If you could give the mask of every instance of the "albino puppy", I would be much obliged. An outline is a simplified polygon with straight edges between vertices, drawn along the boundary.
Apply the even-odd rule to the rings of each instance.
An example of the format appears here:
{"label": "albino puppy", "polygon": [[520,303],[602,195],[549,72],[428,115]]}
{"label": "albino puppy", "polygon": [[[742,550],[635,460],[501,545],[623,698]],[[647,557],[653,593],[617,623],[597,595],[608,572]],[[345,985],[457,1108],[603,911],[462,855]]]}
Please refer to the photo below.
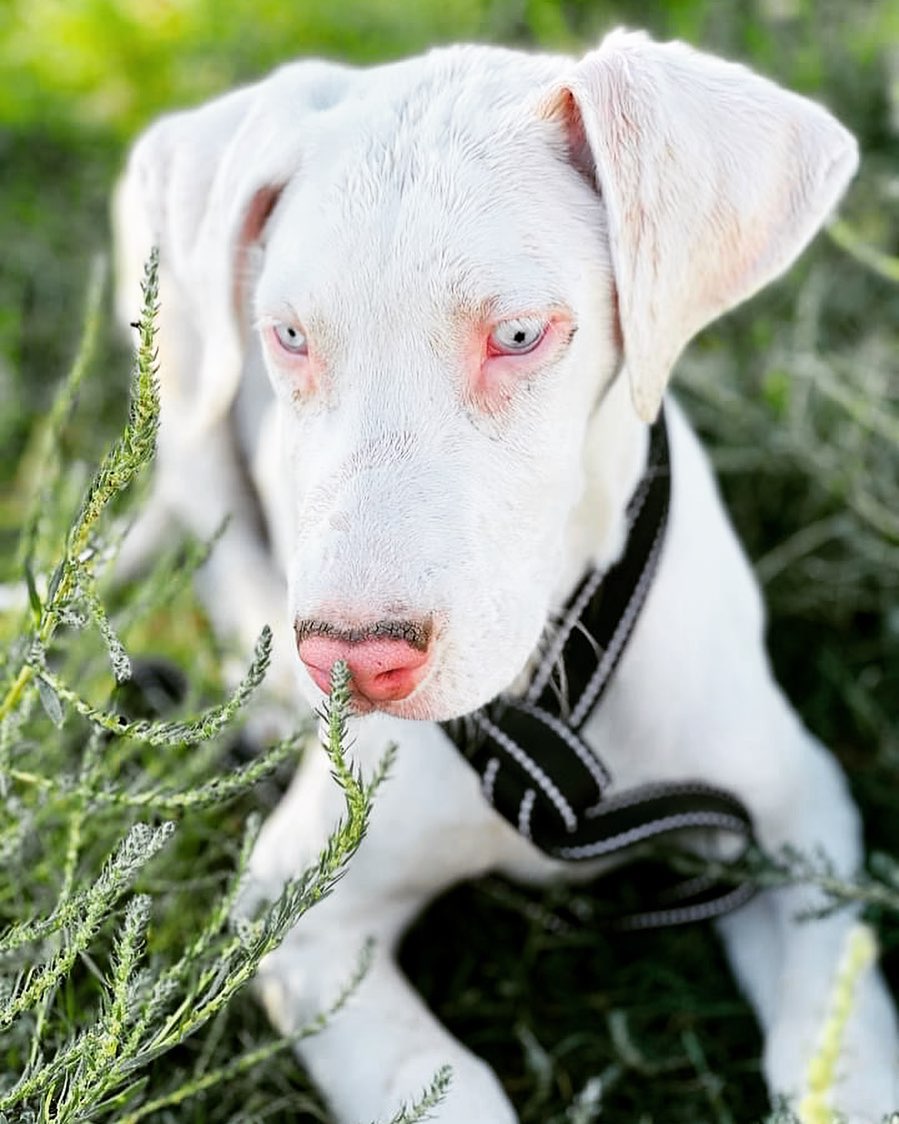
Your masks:
{"label": "albino puppy", "polygon": [[[395,741],[397,765],[376,806],[369,834],[347,876],[265,964],[258,986],[275,1023],[288,1033],[334,999],[365,937],[377,938],[375,964],[357,994],[326,1031],[302,1045],[302,1057],[341,1122],[387,1118],[447,1061],[455,1079],[435,1118],[447,1124],[508,1124],[516,1114],[492,1072],[443,1030],[399,972],[393,956],[400,934],[427,901],[458,880],[494,870],[532,881],[583,875],[583,868],[545,857],[489,806],[476,775],[436,723],[477,709],[502,692],[521,693],[542,637],[588,565],[607,567],[622,553],[629,527],[624,511],[647,462],[648,433],[678,354],[697,331],[781,273],[810,240],[842,194],[858,162],[854,138],[820,107],[730,62],[618,31],[580,60],[461,46],[366,71],[315,61],[289,64],[259,83],[156,123],[137,143],[117,198],[122,321],[134,318],[141,267],[153,242],[161,247],[162,432],[155,502],[130,549],[140,555],[170,516],[203,537],[232,519],[204,574],[204,595],[215,625],[247,647],[266,621],[276,630],[275,684],[285,696],[319,705],[332,661],[347,658],[356,684],[355,755],[365,770]],[[761,846],[824,852],[847,875],[860,862],[859,822],[837,765],[800,724],[770,676],[758,590],[723,510],[705,456],[675,403],[668,402],[672,507],[657,574],[613,682],[581,733],[602,755],[616,794],[645,783],[699,779],[734,793],[750,811]],[[719,923],[732,965],[765,1030],[764,1073],[771,1092],[800,1099],[851,918],[845,911],[808,923],[796,917],[821,903],[812,888],[766,891]],[[255,848],[245,907],[271,894],[315,856],[342,807],[323,754],[310,752]],[[881,979],[867,975],[849,1025],[834,1104],[853,1121],[872,1122],[898,1106],[896,1021]]]}

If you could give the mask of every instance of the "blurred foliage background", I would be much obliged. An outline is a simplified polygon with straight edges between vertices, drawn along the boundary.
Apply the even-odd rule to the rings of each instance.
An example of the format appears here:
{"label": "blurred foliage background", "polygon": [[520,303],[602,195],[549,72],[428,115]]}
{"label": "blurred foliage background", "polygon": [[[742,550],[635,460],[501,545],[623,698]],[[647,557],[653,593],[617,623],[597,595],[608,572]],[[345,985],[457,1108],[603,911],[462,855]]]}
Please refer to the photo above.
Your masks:
{"label": "blurred foliage background", "polygon": [[[859,136],[864,160],[834,235],[822,235],[786,279],[702,335],[681,364],[679,390],[710,448],[735,520],[757,567],[771,611],[770,647],[778,674],[809,725],[839,753],[864,812],[871,849],[899,855],[899,259],[899,4],[891,0],[419,0],[29,0],[0,0],[0,580],[8,573],[31,470],[32,435],[74,350],[91,258],[108,249],[107,200],[129,138],[160,110],[197,102],[297,55],[321,55],[366,64],[418,51],[437,43],[468,39],[574,52],[594,44],[611,25],[627,24],[743,60],[776,80],[824,101]],[[742,1121],[760,1118],[765,1106],[756,1066],[759,1040],[710,936],[702,930],[616,941],[587,931],[562,934],[544,923],[544,903],[492,883],[458,890],[438,904],[407,941],[406,964],[444,1019],[496,1065],[529,1122],[594,1119],[570,1107],[592,1075],[613,1073],[603,1119],[626,1121]],[[64,453],[77,480],[125,417],[128,360],[110,327],[98,370],[86,383]],[[196,615],[157,625],[154,641],[189,665]],[[248,1032],[266,1034],[261,1020],[248,1005],[221,1034],[224,1051]],[[886,968],[899,983],[899,923],[881,918]],[[266,1075],[279,1091],[297,1079],[287,1070]]]}

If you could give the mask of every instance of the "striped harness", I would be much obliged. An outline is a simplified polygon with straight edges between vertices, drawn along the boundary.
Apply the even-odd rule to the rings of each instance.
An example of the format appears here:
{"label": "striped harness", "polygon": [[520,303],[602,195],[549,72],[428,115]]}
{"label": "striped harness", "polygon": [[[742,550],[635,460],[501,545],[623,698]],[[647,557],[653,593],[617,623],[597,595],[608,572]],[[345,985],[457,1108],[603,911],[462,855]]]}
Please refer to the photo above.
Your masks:
{"label": "striped harness", "polygon": [[[647,467],[627,507],[628,535],[623,557],[604,572],[594,569],[587,573],[569,600],[560,623],[523,697],[500,696],[474,713],[444,724],[443,729],[480,776],[485,798],[518,832],[550,857],[575,862],[597,859],[690,828],[730,832],[741,841],[743,853],[753,840],[752,819],[743,804],[731,793],[695,780],[649,784],[607,795],[612,779],[607,767],[582,738],[582,730],[601,700],[623,655],[651,585],[663,547],[669,510],[671,478],[667,431],[663,412],[652,428]],[[654,928],[717,916],[747,901],[755,889],[748,884],[724,883],[702,874],[667,886],[649,909],[612,918],[614,928]]]}

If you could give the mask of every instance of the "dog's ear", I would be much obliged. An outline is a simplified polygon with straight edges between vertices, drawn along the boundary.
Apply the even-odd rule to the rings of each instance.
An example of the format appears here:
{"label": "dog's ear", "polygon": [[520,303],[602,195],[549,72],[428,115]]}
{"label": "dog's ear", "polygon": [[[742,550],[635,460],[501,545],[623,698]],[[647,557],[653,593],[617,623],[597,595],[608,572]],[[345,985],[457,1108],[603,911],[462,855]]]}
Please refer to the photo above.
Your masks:
{"label": "dog's ear", "polygon": [[[178,309],[163,307],[163,325],[174,323],[179,337],[192,340],[196,362],[186,363],[188,386],[180,385],[177,394],[188,423],[202,429],[226,411],[235,393],[243,363],[245,288],[251,265],[251,248],[257,243],[284,187],[298,171],[310,115],[334,105],[342,96],[354,72],[331,64],[308,62],[284,67],[258,85],[244,88],[193,110],[166,116],[147,130],[134,147],[114,206],[122,273],[135,276],[152,245],[159,245],[163,305],[175,303]],[[127,280],[119,299],[122,318],[133,319],[136,296]]]}
{"label": "dog's ear", "polygon": [[818,104],[780,88],[743,67],[698,52],[680,43],[657,44],[642,34],[617,31],[581,60],[541,105],[544,116],[561,121],[567,129],[572,160],[594,179],[606,207],[625,361],[636,411],[647,422],[656,416],[672,366],[689,339],[707,323],[755,292],[785,269],[802,250],[834,206],[857,167],[857,147],[853,136]]}

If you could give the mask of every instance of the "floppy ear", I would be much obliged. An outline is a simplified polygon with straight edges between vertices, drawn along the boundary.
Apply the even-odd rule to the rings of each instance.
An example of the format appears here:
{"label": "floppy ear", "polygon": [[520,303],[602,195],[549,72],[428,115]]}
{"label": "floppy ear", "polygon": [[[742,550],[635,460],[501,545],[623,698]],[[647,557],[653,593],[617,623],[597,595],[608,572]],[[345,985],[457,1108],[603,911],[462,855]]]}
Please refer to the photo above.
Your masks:
{"label": "floppy ear", "polygon": [[[159,246],[164,322],[175,322],[180,337],[189,336],[196,343],[197,360],[186,364],[192,386],[180,386],[180,408],[189,413],[188,423],[202,429],[226,412],[235,393],[243,364],[245,342],[241,311],[251,246],[258,241],[281,192],[298,168],[310,116],[340,101],[353,71],[317,61],[286,66],[256,86],[241,89],[193,110],[164,117],[141,137],[133,149],[115,204],[122,271],[139,277],[140,265],[154,244]],[[120,314],[124,321],[134,318],[135,293],[120,289]]]}
{"label": "floppy ear", "polygon": [[641,418],[650,422],[657,414],[671,369],[688,340],[712,319],[739,303],[782,272],[808,243],[841,195],[858,165],[854,137],[818,104],[781,88],[741,66],[702,54],[681,43],[658,44],[642,34],[616,31],[579,63],[542,106],[544,115],[565,122],[575,163],[589,162],[606,208],[624,351],[634,405]]}

